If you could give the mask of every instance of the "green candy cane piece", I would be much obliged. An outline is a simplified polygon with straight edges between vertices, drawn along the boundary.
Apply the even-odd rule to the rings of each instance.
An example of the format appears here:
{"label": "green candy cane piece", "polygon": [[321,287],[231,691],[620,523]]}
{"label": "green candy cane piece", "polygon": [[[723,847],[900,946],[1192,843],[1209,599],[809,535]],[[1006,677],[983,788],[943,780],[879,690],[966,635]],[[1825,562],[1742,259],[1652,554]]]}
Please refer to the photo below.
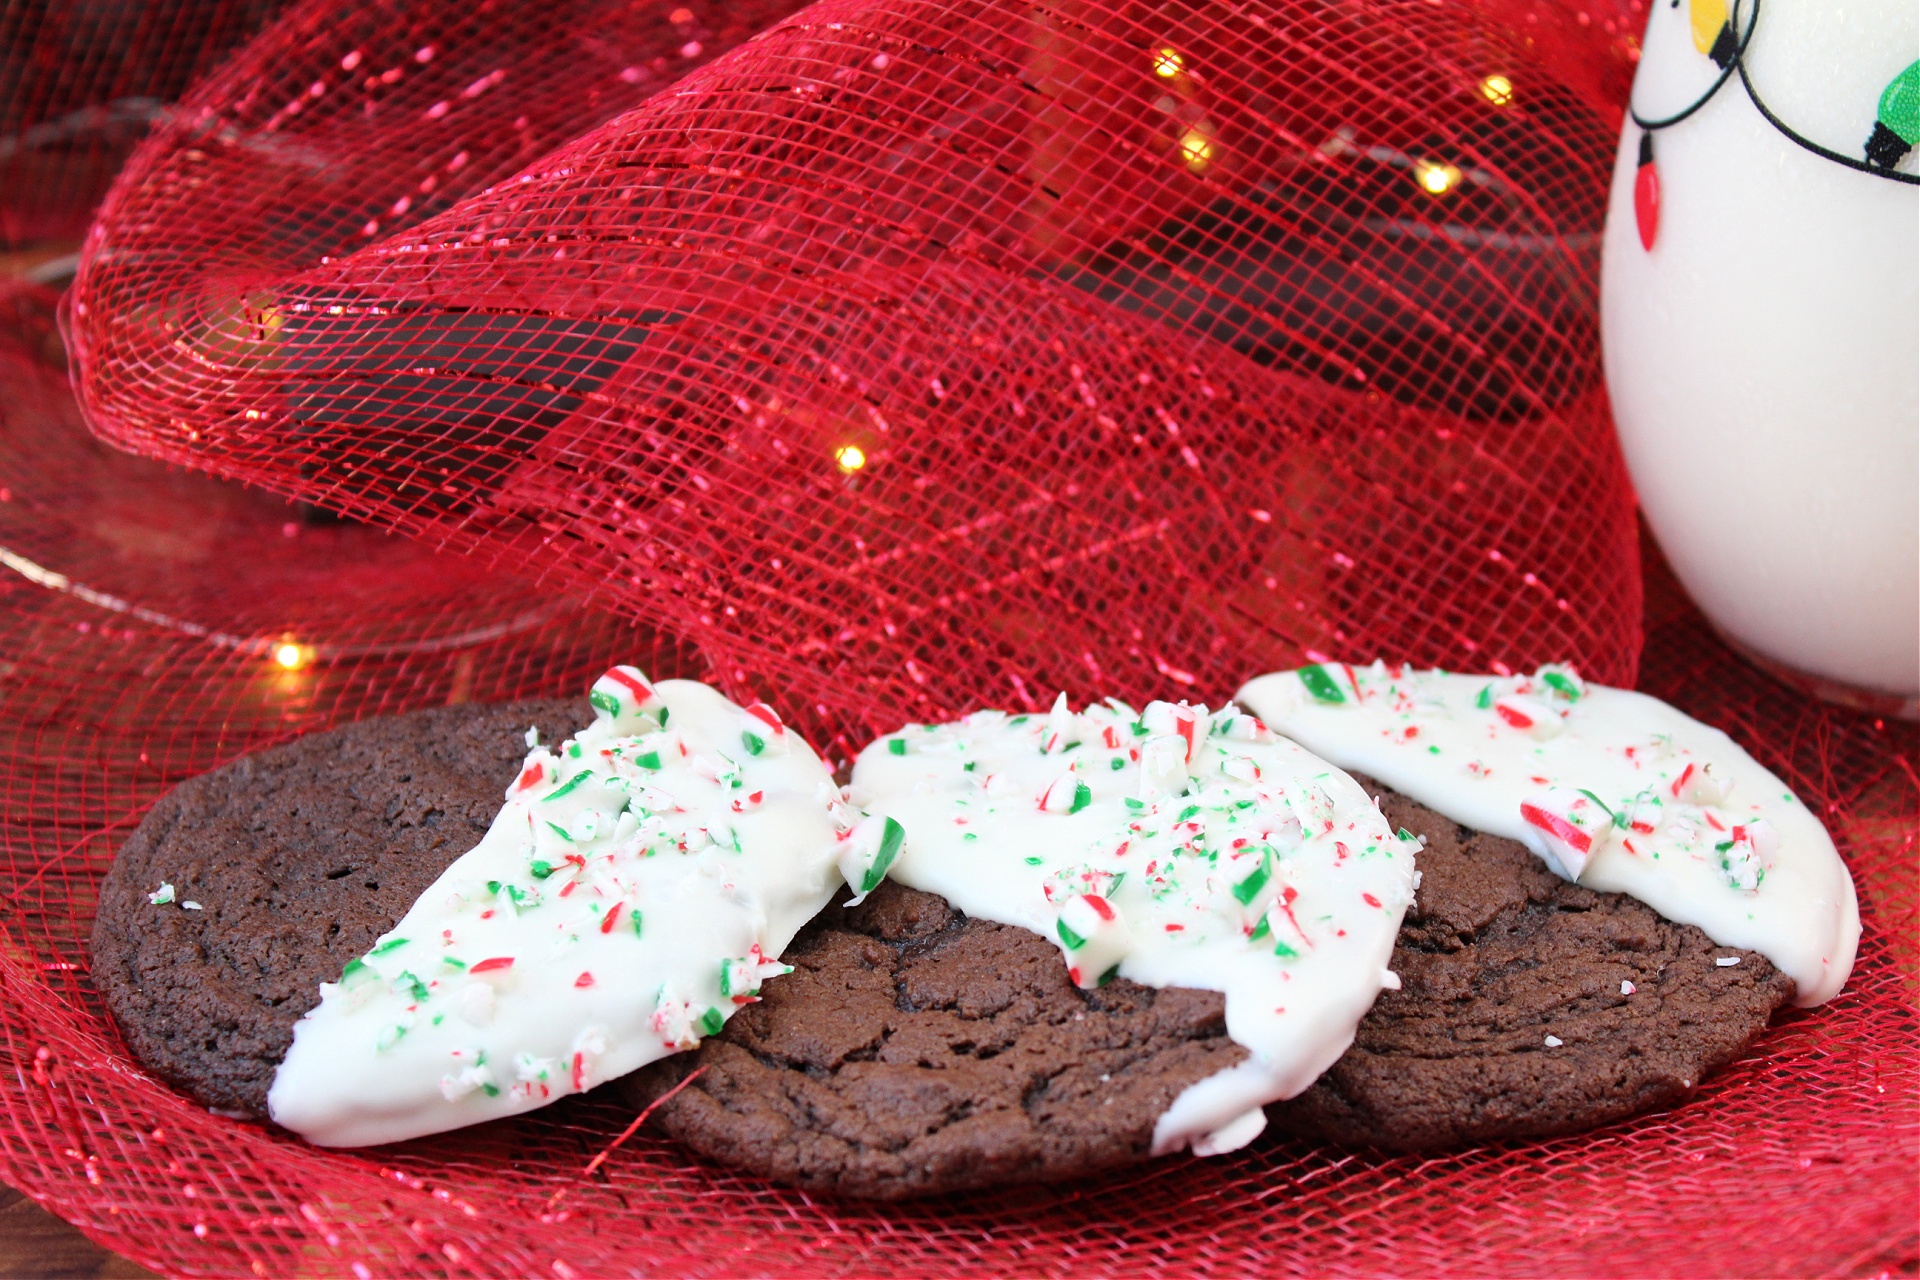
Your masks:
{"label": "green candy cane piece", "polygon": [[1330,704],[1341,704],[1347,701],[1345,696],[1332,676],[1320,665],[1315,664],[1300,668],[1298,675],[1304,687],[1318,701]]}
{"label": "green candy cane piece", "polygon": [[1249,905],[1271,878],[1271,867],[1270,854],[1263,849],[1258,866],[1243,879],[1232,887],[1233,896],[1244,905]]}
{"label": "green candy cane piece", "polygon": [[896,859],[904,842],[904,827],[897,821],[889,816],[885,821],[879,850],[872,865],[863,876],[860,892],[865,895],[877,888]]}
{"label": "green candy cane piece", "polygon": [[591,769],[579,771],[567,782],[541,798],[542,803],[553,801],[569,794],[594,775]]}
{"label": "green candy cane piece", "polygon": [[1578,686],[1566,676],[1558,672],[1549,671],[1542,673],[1541,680],[1570,701],[1578,701],[1581,695]]}

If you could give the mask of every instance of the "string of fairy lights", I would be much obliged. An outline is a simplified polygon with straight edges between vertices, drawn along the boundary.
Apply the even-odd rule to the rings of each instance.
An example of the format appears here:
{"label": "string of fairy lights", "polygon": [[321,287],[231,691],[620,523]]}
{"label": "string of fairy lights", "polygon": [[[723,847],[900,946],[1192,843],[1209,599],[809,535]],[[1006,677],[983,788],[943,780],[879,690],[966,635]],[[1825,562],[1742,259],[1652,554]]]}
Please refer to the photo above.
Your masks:
{"label": "string of fairy lights", "polygon": [[[1797,146],[1846,168],[1899,183],[1920,185],[1920,176],[1895,169],[1920,140],[1920,59],[1909,64],[1885,85],[1878,100],[1873,128],[1861,146],[1861,158],[1841,154],[1810,139],[1791,126],[1768,106],[1755,86],[1746,55],[1760,24],[1761,0],[1752,0],[1751,14],[1742,26],[1742,0],[1734,0],[1730,11],[1725,0],[1687,0],[1689,32],[1695,48],[1721,70],[1711,85],[1690,104],[1664,117],[1648,118],[1629,102],[1629,116],[1640,129],[1634,189],[1636,229],[1644,249],[1651,250],[1657,236],[1660,210],[1660,185],[1654,145],[1655,134],[1685,122],[1716,97],[1736,74],[1750,101],[1769,124]],[[1670,0],[1676,9],[1681,0]]]}

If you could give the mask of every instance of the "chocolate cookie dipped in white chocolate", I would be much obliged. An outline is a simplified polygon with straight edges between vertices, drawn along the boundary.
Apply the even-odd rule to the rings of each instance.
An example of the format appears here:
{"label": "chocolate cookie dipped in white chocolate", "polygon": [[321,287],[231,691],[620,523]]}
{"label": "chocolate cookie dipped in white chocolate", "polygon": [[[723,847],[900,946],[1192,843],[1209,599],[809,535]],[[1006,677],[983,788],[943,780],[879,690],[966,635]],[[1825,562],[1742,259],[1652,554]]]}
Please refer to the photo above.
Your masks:
{"label": "chocolate cookie dipped in white chocolate", "polygon": [[1795,981],[1797,1004],[1817,1005],[1837,994],[1851,970],[1860,929],[1853,883],[1825,828],[1788,787],[1724,734],[1645,694],[1585,683],[1571,668],[1547,665],[1531,676],[1464,675],[1375,665],[1369,667],[1323,664],[1262,676],[1246,684],[1237,697],[1272,726],[1342,767],[1361,771],[1463,825],[1522,841],[1562,876],[1592,888],[1628,894],[1677,922],[1699,926],[1714,942],[1760,952]]}
{"label": "chocolate cookie dipped in white chocolate", "polygon": [[1353,780],[1242,712],[1155,702],[1139,713],[1116,701],[1073,714],[1063,695],[1046,716],[981,711],[953,724],[909,726],[870,745],[856,761],[850,797],[882,821],[897,821],[905,836],[890,878],[941,896],[970,915],[1032,930],[1057,942],[1075,982],[1090,988],[1117,974],[1147,985],[1223,991],[1229,1035],[1251,1051],[1252,1058],[1185,1091],[1155,1126],[1156,1153],[1188,1147],[1206,1155],[1244,1145],[1265,1126],[1261,1104],[1298,1093],[1344,1052],[1381,987],[1397,983],[1386,967],[1414,881],[1412,841],[1400,839]]}
{"label": "chocolate cookie dipped in white chocolate", "polygon": [[397,925],[321,991],[320,1003],[301,1020],[268,1096],[273,1119],[321,1145],[344,1146],[389,1142],[524,1112],[697,1044],[785,967],[773,960],[834,891],[851,821],[824,763],[765,706],[740,707],[705,685],[678,680],[652,685],[634,668],[618,666],[592,688],[595,723],[553,751],[534,744],[487,835],[426,890]]}

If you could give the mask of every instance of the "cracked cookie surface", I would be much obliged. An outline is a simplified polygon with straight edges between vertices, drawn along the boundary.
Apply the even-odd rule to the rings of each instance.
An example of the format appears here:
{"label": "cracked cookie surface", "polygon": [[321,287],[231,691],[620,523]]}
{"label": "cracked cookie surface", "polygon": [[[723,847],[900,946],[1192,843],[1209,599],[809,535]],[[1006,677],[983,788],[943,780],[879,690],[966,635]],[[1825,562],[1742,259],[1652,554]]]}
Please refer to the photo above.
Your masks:
{"label": "cracked cookie surface", "polygon": [[1282,1130],[1348,1144],[1407,1150],[1575,1132],[1683,1101],[1706,1075],[1734,1059],[1764,1030],[1773,1012],[1793,998],[1793,982],[1756,952],[1716,945],[1697,927],[1673,923],[1631,897],[1594,891],[1561,879],[1519,842],[1470,830],[1357,774],[1394,826],[1427,838],[1415,862],[1423,878],[1399,932],[1391,964],[1403,987],[1383,992],[1360,1024],[1352,1047],[1301,1096],[1268,1108],[1271,1123]]}
{"label": "cracked cookie surface", "polygon": [[[93,979],[135,1057],[154,1074],[220,1112],[264,1119],[268,1090],[299,1018],[319,1001],[318,989],[398,921],[432,880],[485,835],[526,752],[525,731],[535,725],[547,741],[559,742],[590,718],[577,699],[449,707],[367,720],[242,756],[224,767],[186,781],[157,801],[119,853],[102,886],[91,942]],[[172,885],[173,902],[153,905],[147,897],[163,883]]]}
{"label": "cracked cookie surface", "polygon": [[660,1106],[655,1117],[667,1132],[710,1159],[812,1189],[883,1199],[1078,1176],[1148,1159],[1155,1120],[1186,1087],[1245,1058],[1246,1050],[1227,1038],[1221,993],[1177,988],[1155,990],[1120,978],[1090,992],[1073,987],[1056,946],[1026,930],[966,917],[938,897],[888,882],[857,907],[831,906],[800,934],[782,957],[796,972],[766,983],[761,1002],[745,1007],[699,1049],[645,1068],[622,1086],[636,1105],[644,1105],[701,1067],[702,1075]]}

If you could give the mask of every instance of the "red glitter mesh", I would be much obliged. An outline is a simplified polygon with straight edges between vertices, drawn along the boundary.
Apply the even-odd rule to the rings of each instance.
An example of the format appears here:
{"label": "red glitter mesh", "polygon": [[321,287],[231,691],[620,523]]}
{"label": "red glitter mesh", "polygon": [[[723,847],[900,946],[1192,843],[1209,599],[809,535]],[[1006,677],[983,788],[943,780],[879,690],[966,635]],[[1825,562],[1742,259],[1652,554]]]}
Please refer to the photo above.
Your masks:
{"label": "red glitter mesh", "polygon": [[[0,1174],[108,1245],[167,1273],[786,1274],[901,1272],[1822,1273],[1914,1268],[1920,1140],[1916,733],[1792,695],[1725,652],[1654,560],[1645,603],[1631,502],[1600,387],[1594,300],[1604,192],[1640,14],[1632,4],[1263,3],[1258,5],[786,2],[295,4],[171,110],[158,106],[277,5],[102,3],[81,30],[61,5],[7,5],[0,225],[27,267],[72,241],[134,133],[151,125],[86,240],[61,347],[49,288],[15,279],[0,313]],[[88,983],[85,941],[98,881],[119,842],[167,786],[248,750],[344,720],[432,704],[578,691],[615,658],[765,697],[839,756],[903,719],[1073,695],[1225,697],[1245,675],[1315,654],[1479,667],[1571,657],[1593,678],[1643,687],[1730,731],[1825,814],[1858,879],[1867,936],[1849,990],[1821,1010],[1792,1012],[1687,1106],[1580,1137],[1401,1159],[1267,1137],[1230,1158],[1165,1160],[1107,1180],[878,1208],[817,1198],[702,1165],[644,1133],[583,1174],[632,1117],[593,1094],[509,1122],[365,1153],[330,1152],[207,1114],[136,1071]]]}

